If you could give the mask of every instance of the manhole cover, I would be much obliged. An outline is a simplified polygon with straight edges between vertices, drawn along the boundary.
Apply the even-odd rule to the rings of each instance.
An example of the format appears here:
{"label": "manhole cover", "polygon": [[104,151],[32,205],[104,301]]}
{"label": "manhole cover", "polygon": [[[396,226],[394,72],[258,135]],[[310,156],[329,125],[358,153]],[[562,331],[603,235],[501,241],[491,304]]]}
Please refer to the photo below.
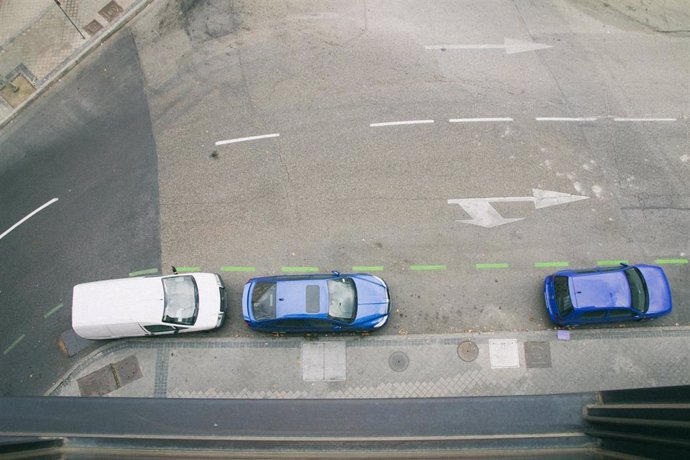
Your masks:
{"label": "manhole cover", "polygon": [[477,358],[479,350],[477,345],[471,341],[462,341],[458,346],[457,352],[459,357],[466,362],[472,362]]}
{"label": "manhole cover", "polygon": [[407,355],[403,352],[398,351],[391,354],[389,358],[389,365],[392,370],[397,372],[401,372],[407,369],[409,363],[409,359]]}

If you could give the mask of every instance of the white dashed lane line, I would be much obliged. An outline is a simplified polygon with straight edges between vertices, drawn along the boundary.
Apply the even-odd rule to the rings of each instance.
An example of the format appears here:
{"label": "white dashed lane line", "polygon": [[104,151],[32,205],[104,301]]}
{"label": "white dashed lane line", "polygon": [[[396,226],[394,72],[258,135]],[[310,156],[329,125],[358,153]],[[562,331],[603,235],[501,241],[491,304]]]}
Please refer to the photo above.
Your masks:
{"label": "white dashed lane line", "polygon": [[512,122],[514,118],[506,117],[501,117],[499,118],[455,118],[447,120],[451,123],[463,123],[484,122]]}
{"label": "white dashed lane line", "polygon": [[[648,118],[636,117],[587,116],[583,117],[535,117],[534,119],[538,122],[591,122],[611,120],[618,122],[675,122],[679,119],[670,117]],[[497,122],[502,123],[515,121],[513,117],[468,117],[466,118],[451,118],[447,120],[450,123],[488,123]],[[369,127],[379,127],[422,124],[432,124],[435,120],[409,120],[405,121],[399,121],[371,123]]]}
{"label": "white dashed lane line", "polygon": [[536,117],[535,120],[538,121],[559,121],[568,122],[589,121],[597,121],[598,117]]}
{"label": "white dashed lane line", "polygon": [[619,122],[673,122],[678,120],[675,118],[614,118],[614,121]]}
{"label": "white dashed lane line", "polygon": [[224,140],[219,141],[215,142],[215,145],[218,146],[242,142],[262,139],[279,137],[280,136],[279,132],[270,134],[254,136]]}
{"label": "white dashed lane line", "polygon": [[430,124],[434,123],[434,120],[410,120],[406,121],[385,122],[377,123],[371,123],[369,127],[379,127],[392,126],[405,125],[426,124]]}
{"label": "white dashed lane line", "polygon": [[4,238],[7,235],[23,223],[38,213],[52,204],[58,201],[58,198],[54,198],[52,199],[33,211],[19,221],[8,229],[4,233],[0,234],[0,239]]}

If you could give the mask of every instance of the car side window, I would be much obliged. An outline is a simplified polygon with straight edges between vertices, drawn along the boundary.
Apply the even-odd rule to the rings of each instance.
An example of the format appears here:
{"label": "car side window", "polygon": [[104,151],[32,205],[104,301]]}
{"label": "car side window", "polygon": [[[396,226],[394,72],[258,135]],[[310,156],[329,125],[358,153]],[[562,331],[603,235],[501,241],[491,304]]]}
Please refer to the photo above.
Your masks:
{"label": "car side window", "polygon": [[303,328],[305,324],[303,320],[297,319],[284,319],[280,320],[274,321],[270,324],[277,328],[293,329],[298,328]]}
{"label": "car side window", "polygon": [[583,312],[580,316],[581,319],[601,319],[605,318],[607,312],[604,310],[600,310],[602,311],[589,311]]}
{"label": "car side window", "polygon": [[172,326],[162,325],[149,325],[147,326],[143,326],[144,329],[148,332],[152,334],[159,334],[169,332],[174,332],[178,329]]}
{"label": "car side window", "polygon": [[614,319],[624,319],[631,318],[636,315],[630,310],[626,309],[613,309],[609,311],[608,317]]}

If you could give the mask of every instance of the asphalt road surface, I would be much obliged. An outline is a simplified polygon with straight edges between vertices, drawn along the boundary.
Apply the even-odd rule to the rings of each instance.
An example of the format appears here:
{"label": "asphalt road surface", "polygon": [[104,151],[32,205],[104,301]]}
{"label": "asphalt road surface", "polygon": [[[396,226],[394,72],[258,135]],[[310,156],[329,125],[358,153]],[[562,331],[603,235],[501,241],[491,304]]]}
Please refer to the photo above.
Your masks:
{"label": "asphalt road surface", "polygon": [[[181,12],[174,1],[159,5],[133,26],[146,79],[159,159],[162,263],[223,272],[231,292],[232,313],[238,318],[241,287],[248,276],[297,270],[375,271],[389,282],[396,313],[386,334],[552,328],[543,306],[542,279],[561,266],[584,267],[615,265],[620,261],[662,263],[670,277],[676,311],[655,324],[688,323],[688,226],[690,219],[687,74],[690,67],[690,44],[683,34],[658,33],[597,3],[556,2],[552,5],[497,1],[491,2],[379,3],[334,2],[324,5],[269,3],[236,5],[230,10],[218,8],[219,2],[201,2]],[[224,334],[248,334],[238,321],[229,322]]]}
{"label": "asphalt road surface", "polygon": [[72,286],[78,283],[110,278],[127,277],[132,267],[158,267],[160,256],[156,153],[136,50],[131,34],[125,31],[22,114],[17,125],[2,131],[2,157],[0,161],[0,227],[3,233],[44,204],[58,198],[0,239],[0,310],[3,314],[0,330],[2,340],[0,360],[0,395],[40,395],[78,359],[68,359],[57,346],[60,335],[71,328],[70,314]]}
{"label": "asphalt road surface", "polygon": [[672,286],[675,312],[653,324],[689,324],[690,170],[688,131],[690,43],[684,33],[663,33],[595,2],[484,2],[266,3],[187,2],[157,1],[22,116],[17,127],[3,129],[0,186],[0,232],[53,198],[59,198],[0,240],[0,302],[7,319],[2,324],[0,394],[37,394],[72,363],[54,345],[60,333],[68,328],[72,284],[176,265],[183,269],[221,272],[230,290],[231,321],[213,336],[254,335],[241,323],[240,292],[250,276],[297,271],[370,271],[384,278],[390,285],[395,314],[383,334],[427,333],[550,328],[541,293],[543,277],[560,267],[607,266],[621,261],[664,264]]}

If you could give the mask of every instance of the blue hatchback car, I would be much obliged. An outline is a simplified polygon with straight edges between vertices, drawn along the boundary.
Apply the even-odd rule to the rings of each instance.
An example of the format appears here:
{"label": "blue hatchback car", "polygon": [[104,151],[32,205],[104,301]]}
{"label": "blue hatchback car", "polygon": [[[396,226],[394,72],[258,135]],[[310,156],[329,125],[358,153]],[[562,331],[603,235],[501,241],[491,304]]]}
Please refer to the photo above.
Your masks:
{"label": "blue hatchback car", "polygon": [[562,326],[569,326],[654,318],[670,313],[672,309],[672,302],[669,284],[662,267],[641,264],[632,266],[622,264],[618,267],[597,268],[586,270],[563,270],[547,277],[544,282],[544,293],[547,310],[552,320]]}
{"label": "blue hatchback car", "polygon": [[388,321],[390,310],[390,299],[387,285],[381,278],[367,274],[341,274],[333,271],[332,274],[271,276],[251,279],[245,284],[242,303],[244,319],[248,326],[254,329],[270,332],[301,332],[367,331],[380,328]]}

